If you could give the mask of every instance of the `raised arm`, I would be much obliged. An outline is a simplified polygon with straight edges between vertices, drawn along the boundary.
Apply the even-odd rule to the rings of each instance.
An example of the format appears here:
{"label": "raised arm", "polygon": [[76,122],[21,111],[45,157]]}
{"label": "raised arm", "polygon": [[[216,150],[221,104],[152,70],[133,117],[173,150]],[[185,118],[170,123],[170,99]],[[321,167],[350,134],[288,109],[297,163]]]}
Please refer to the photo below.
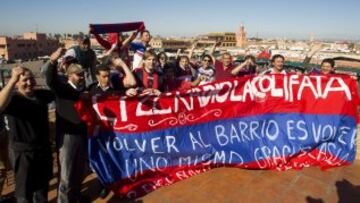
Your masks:
{"label": "raised arm", "polygon": [[13,89],[14,91],[15,86],[19,79],[21,74],[23,74],[23,69],[20,67],[16,67],[12,69],[12,72],[11,77],[9,81],[5,86],[0,92],[0,113],[2,113],[6,108],[11,100]]}
{"label": "raised arm", "polygon": [[123,82],[123,86],[126,88],[132,87],[136,86],[136,81],[134,76],[127,65],[126,64],[122,59],[118,58],[116,58],[113,62],[115,68],[124,72],[125,76],[122,82]]}
{"label": "raised arm", "polygon": [[307,53],[305,58],[303,62],[303,67],[307,70],[309,69],[309,65],[312,58],[317,52],[323,48],[323,45],[321,43],[317,43],[312,45],[310,51]]}
{"label": "raised arm", "polygon": [[198,43],[197,41],[193,41],[195,42],[193,43],[189,53],[188,58],[191,59],[193,54],[194,50],[196,47]]}
{"label": "raised arm", "polygon": [[221,43],[222,42],[217,41],[219,42],[215,42],[209,51],[209,55],[211,56],[213,63],[215,63],[215,58],[214,53],[216,49]]}
{"label": "raised arm", "polygon": [[120,49],[126,48],[136,37],[139,32],[140,31],[134,31],[136,32],[132,32],[132,33],[129,37],[124,40]]}
{"label": "raised arm", "polygon": [[65,50],[64,48],[60,47],[55,52],[51,54],[50,59],[44,66],[45,66],[44,69],[46,70],[44,74],[45,74],[46,80],[47,85],[54,91],[61,89],[59,79],[58,81],[57,70],[57,60],[64,54]]}
{"label": "raised arm", "polygon": [[175,57],[175,60],[178,60],[179,57],[181,52],[181,49],[178,49]]}
{"label": "raised arm", "polygon": [[98,34],[94,32],[92,32],[93,27],[92,29],[92,27],[88,28],[90,29],[89,33],[92,33],[100,45],[104,47],[107,50],[111,48],[112,44],[108,41],[104,39]]}

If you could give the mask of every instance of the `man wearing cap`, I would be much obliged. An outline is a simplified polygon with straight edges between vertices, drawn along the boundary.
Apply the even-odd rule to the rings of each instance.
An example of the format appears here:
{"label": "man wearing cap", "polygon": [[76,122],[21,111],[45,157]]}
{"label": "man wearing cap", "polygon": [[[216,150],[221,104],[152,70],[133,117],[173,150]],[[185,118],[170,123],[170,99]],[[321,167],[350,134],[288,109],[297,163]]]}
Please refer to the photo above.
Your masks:
{"label": "man wearing cap", "polygon": [[85,89],[85,85],[84,70],[81,65],[73,63],[67,67],[67,73],[68,81],[66,82],[60,80],[57,72],[57,61],[61,56],[65,50],[60,48],[51,55],[50,60],[47,64],[46,80],[47,84],[54,93],[56,97],[56,120],[57,144],[59,156],[60,170],[60,181],[58,195],[58,202],[78,202],[80,198],[80,191],[83,178],[86,159],[86,150],[87,136],[86,124],[81,121],[74,107],[74,104],[79,98]]}
{"label": "man wearing cap", "polygon": [[[78,60],[75,58],[71,56],[68,56],[63,58],[58,68],[58,76],[61,81],[66,82],[67,82],[68,79],[66,74],[67,68],[68,68],[70,64],[74,63],[78,63]],[[48,70],[49,65],[50,61],[47,61],[41,68],[41,75],[44,77],[46,77],[46,73]]]}
{"label": "man wearing cap", "polygon": [[91,84],[96,80],[95,73],[96,60],[96,56],[95,52],[91,49],[91,45],[90,40],[88,37],[79,37],[78,42],[79,45],[73,47],[68,50],[65,54],[64,58],[66,58],[70,56],[77,59],[78,62],[82,67],[85,71],[85,81],[87,86]]}

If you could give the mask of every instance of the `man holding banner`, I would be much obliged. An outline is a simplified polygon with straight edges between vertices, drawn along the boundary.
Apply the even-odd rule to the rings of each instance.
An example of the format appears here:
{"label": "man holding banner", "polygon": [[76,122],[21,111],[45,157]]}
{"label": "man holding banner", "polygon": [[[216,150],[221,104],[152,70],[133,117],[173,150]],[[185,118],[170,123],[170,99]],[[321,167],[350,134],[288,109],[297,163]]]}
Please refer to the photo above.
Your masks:
{"label": "man holding banner", "polygon": [[[113,44],[117,43],[117,51],[119,52],[119,56],[129,65],[127,49],[127,46],[130,42],[130,49],[134,50],[134,55],[133,59],[132,68],[133,69],[140,67],[140,63],[142,60],[143,53],[146,51],[149,46],[149,43],[151,39],[150,32],[147,30],[145,30],[145,26],[143,22],[135,22],[131,23],[106,24],[90,24],[90,33],[94,35],[98,41],[105,49],[109,50]],[[123,43],[120,39],[120,32],[127,32],[129,31],[134,31]],[[131,42],[140,31],[141,33],[141,42]],[[109,40],[105,41],[98,34],[105,34],[105,33],[109,34]]]}
{"label": "man holding banner", "polygon": [[[102,38],[99,34],[91,30],[90,31],[90,33],[93,33],[96,39],[106,50],[110,50],[113,46],[117,46],[116,47],[115,51],[117,52],[121,59],[125,61],[128,67],[132,66],[131,65],[131,62],[130,57],[128,51],[128,45],[133,41],[140,30],[135,31],[131,33],[131,35],[124,40],[123,41],[123,37],[121,33],[109,33],[108,35],[108,39],[106,40]],[[91,26],[90,29],[93,29]]]}
{"label": "man holding banner", "polygon": [[153,97],[146,95],[137,100],[125,100],[119,97],[99,100],[90,104],[78,103],[77,108],[81,116],[88,124],[88,129],[94,132],[90,138],[90,161],[100,180],[118,195],[128,198],[140,197],[160,187],[165,186],[217,167],[235,167],[247,169],[274,169],[279,170],[298,169],[311,166],[319,166],[323,169],[351,164],[355,157],[355,145],[358,116],[357,109],[358,105],[357,82],[348,76],[336,75],[331,77],[276,74],[254,76],[247,76],[234,80],[211,83],[181,92],[175,92]]}
{"label": "man holding banner", "polygon": [[285,57],[279,54],[277,54],[272,57],[270,63],[271,61],[271,67],[267,70],[266,70],[261,73],[262,75],[267,74],[286,74],[287,72],[284,68]]}
{"label": "man holding banner", "polygon": [[151,36],[149,31],[147,30],[143,30],[141,33],[141,41],[139,42],[133,42],[129,45],[131,45],[131,51],[132,49],[135,53],[134,54],[132,67],[134,71],[136,68],[140,68],[142,61],[143,56],[145,51],[150,49],[150,45],[149,43],[151,39]]}

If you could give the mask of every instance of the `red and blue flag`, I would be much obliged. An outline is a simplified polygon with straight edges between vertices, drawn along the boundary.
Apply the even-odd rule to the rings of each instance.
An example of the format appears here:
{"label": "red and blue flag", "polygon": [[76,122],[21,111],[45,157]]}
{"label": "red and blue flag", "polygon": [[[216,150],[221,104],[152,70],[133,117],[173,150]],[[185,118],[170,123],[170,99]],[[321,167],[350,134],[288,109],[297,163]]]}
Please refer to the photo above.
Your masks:
{"label": "red and blue flag", "polygon": [[217,167],[234,167],[246,169],[270,169],[277,170],[300,169],[304,167],[317,166],[324,169],[352,164],[355,157],[358,114],[358,105],[357,82],[348,76],[339,75],[329,76],[319,75],[309,76],[287,75],[263,75],[244,77],[230,81],[220,81],[178,92],[163,93],[158,97],[148,95],[137,98],[128,98],[120,96],[93,97],[91,101],[77,103],[77,108],[82,118],[89,124],[89,153],[91,165],[104,185],[108,186],[118,195],[129,198],[140,197],[160,187],[165,186]]}

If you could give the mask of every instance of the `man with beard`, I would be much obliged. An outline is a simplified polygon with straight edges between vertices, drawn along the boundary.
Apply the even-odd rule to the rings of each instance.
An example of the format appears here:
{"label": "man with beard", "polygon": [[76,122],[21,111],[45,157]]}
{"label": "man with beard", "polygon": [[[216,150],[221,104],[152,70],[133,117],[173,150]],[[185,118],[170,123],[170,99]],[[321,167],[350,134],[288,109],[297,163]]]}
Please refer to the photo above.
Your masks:
{"label": "man with beard", "polygon": [[70,64],[66,71],[68,79],[67,82],[60,79],[57,73],[57,61],[61,56],[65,50],[60,48],[51,55],[50,60],[46,65],[46,80],[47,84],[54,93],[56,97],[56,117],[57,147],[59,155],[60,171],[60,181],[58,195],[58,202],[75,202],[79,201],[81,195],[80,191],[85,169],[85,165],[87,158],[87,133],[86,124],[82,122],[74,107],[75,102],[77,102],[85,89],[85,79],[84,70],[81,65],[74,63]]}

